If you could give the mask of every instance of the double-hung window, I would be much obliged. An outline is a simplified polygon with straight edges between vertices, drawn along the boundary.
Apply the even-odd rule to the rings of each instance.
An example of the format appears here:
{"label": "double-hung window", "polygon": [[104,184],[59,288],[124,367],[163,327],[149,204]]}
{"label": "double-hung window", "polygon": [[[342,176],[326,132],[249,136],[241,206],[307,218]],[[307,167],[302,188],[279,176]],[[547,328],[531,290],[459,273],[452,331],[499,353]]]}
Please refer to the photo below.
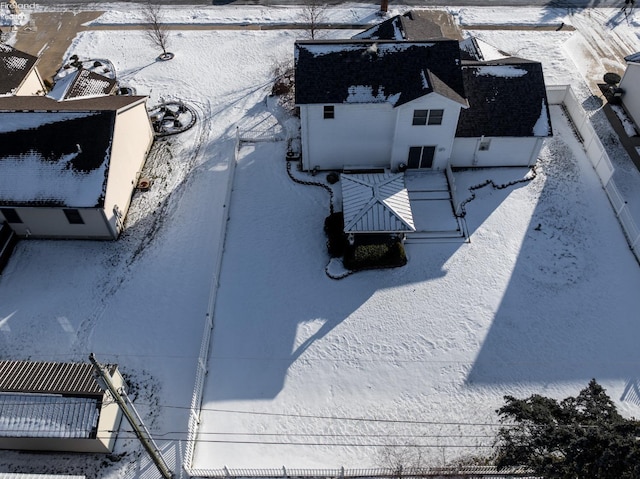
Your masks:
{"label": "double-hung window", "polygon": [[444,110],[440,109],[435,109],[431,110],[414,110],[413,117],[412,125],[441,125],[443,120]]}

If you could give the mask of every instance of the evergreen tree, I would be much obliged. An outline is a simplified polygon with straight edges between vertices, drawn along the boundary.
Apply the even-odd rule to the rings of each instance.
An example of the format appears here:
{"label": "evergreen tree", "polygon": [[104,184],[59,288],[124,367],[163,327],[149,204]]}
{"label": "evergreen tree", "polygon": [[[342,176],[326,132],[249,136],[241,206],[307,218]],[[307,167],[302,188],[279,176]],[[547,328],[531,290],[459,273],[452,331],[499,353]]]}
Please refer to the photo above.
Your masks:
{"label": "evergreen tree", "polygon": [[550,478],[574,478],[623,479],[640,478],[640,422],[622,417],[604,389],[594,379],[575,397],[569,397],[561,401],[534,394],[526,399],[517,399],[511,396],[505,396],[506,404],[498,410],[502,426],[499,430],[497,444],[498,453],[497,464],[499,468],[522,465],[528,466],[537,473]]}

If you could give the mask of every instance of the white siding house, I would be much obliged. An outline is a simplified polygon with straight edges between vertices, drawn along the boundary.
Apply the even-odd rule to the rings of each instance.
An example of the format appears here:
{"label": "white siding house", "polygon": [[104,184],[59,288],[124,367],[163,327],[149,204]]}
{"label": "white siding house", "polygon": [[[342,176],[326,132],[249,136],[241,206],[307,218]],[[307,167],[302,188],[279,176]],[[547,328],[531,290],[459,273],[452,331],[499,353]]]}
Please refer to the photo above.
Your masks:
{"label": "white siding house", "polygon": [[620,82],[619,86],[623,91],[622,98],[622,102],[626,111],[632,118],[636,126],[640,126],[640,53],[636,53],[625,58],[627,65],[625,72]]}
{"label": "white siding house", "polygon": [[20,237],[107,239],[116,239],[121,231],[134,189],[154,137],[146,108],[146,97],[126,96],[109,96],[61,102],[45,97],[14,97],[0,97],[0,222],[5,221]]}
{"label": "white siding house", "polygon": [[475,59],[466,52],[468,59],[462,61],[459,41],[439,39],[422,41],[385,40],[305,41],[296,43],[296,100],[301,116],[302,164],[303,170],[332,170],[424,168],[442,170],[448,166],[463,167],[529,166],[535,163],[545,138],[552,134],[547,98],[541,64],[518,58],[505,57],[489,61]]}

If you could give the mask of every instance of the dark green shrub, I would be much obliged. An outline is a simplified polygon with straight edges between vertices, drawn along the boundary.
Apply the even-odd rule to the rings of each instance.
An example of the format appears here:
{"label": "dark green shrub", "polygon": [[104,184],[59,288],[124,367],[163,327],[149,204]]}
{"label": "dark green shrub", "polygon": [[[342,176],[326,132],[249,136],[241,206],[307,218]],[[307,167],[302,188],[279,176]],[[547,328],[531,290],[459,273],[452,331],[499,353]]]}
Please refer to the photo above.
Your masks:
{"label": "dark green shrub", "polygon": [[327,236],[327,244],[328,252],[331,257],[339,257],[343,256],[347,245],[347,237],[344,232],[344,221],[342,212],[334,212],[325,219],[324,228],[325,233]]}
{"label": "dark green shrub", "polygon": [[375,243],[361,244],[357,244],[347,247],[343,263],[345,267],[351,270],[358,270],[397,267],[405,265],[407,261],[405,250],[401,241],[397,239],[391,240],[387,237],[382,241]]}

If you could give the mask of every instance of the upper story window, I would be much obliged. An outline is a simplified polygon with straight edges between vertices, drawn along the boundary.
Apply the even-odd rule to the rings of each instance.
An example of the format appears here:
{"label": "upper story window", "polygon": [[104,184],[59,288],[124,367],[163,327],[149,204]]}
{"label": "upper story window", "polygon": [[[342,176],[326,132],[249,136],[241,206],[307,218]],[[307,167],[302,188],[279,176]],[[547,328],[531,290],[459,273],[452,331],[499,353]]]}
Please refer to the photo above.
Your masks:
{"label": "upper story window", "polygon": [[0,208],[0,211],[8,223],[22,223],[22,221],[16,210],[13,208]]}
{"label": "upper story window", "polygon": [[443,117],[444,110],[440,109],[435,109],[431,110],[414,110],[413,119],[412,125],[441,125]]}
{"label": "upper story window", "polygon": [[71,224],[84,224],[83,218],[82,217],[78,209],[63,209],[63,211],[70,225]]}
{"label": "upper story window", "polygon": [[334,106],[330,105],[326,105],[328,106],[324,106],[323,115],[324,119],[334,119],[335,117],[335,111]]}

